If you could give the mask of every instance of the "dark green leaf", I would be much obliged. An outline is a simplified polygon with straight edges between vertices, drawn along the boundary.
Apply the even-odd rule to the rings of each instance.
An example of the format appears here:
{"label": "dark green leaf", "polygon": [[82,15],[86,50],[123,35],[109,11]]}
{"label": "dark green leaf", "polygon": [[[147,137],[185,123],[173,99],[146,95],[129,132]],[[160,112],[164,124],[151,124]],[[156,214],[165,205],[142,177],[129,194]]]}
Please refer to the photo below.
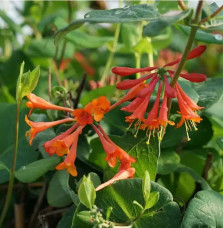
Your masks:
{"label": "dark green leaf", "polygon": [[[0,161],[4,163],[9,169],[11,169],[13,157],[14,143],[15,126],[16,108],[16,104],[6,104],[0,103],[0,127],[1,125],[0,137],[1,141],[0,146]],[[36,160],[39,153],[35,149],[29,145],[28,141],[25,136],[25,134],[29,127],[25,122],[24,117],[25,119],[25,114],[29,111],[22,107],[20,111],[20,117],[19,122],[20,128],[19,128],[18,151],[18,155],[16,165],[16,169],[26,165]],[[7,171],[1,169],[0,174],[0,183],[3,183],[7,181],[9,176]]]}
{"label": "dark green leaf", "polygon": [[67,206],[72,203],[72,200],[70,195],[67,191],[68,185],[68,180],[69,174],[64,170],[62,171],[57,171],[54,175],[49,184],[49,187],[47,193],[47,198],[48,204],[54,207],[63,207]]}
{"label": "dark green leaf", "polygon": [[199,105],[206,107],[206,108],[209,107],[220,100],[223,94],[223,78],[208,78],[205,82],[194,84],[194,87],[197,92],[199,95]]}
{"label": "dark green leaf", "polygon": [[[56,48],[55,46],[52,38],[45,38],[40,40],[36,39],[33,39],[30,43],[26,52],[27,55],[34,57],[39,57],[52,58],[54,57],[56,52]],[[73,44],[69,42],[68,42],[66,46],[66,49],[64,54],[64,58],[72,58],[74,54],[75,50],[75,48]],[[63,46],[59,47],[58,46],[58,50],[57,57],[60,58],[62,54],[63,50]]]}
{"label": "dark green leaf", "polygon": [[[151,138],[150,143],[149,145],[145,144],[147,139],[145,135],[145,132],[140,132],[136,139],[131,133],[127,133],[126,135],[120,137],[118,136],[112,136],[111,139],[119,146],[123,149],[128,152],[128,154],[135,158],[136,158],[137,162],[132,164],[132,165],[136,170],[135,176],[138,177],[144,177],[145,171],[148,171],[150,175],[151,180],[155,180],[156,171],[157,167],[157,161],[159,153],[159,149],[158,140],[154,138]],[[98,138],[93,140],[92,139],[91,146],[93,150],[89,157],[89,161],[103,169],[107,168],[105,160],[105,153]],[[108,169],[111,171],[112,173],[112,169]]]}
{"label": "dark green leaf", "polygon": [[54,169],[56,165],[60,162],[60,158],[58,157],[51,157],[42,159],[39,160],[22,167],[15,172],[15,175],[18,180],[25,183],[30,183],[35,181],[43,175],[50,170]]}
{"label": "dark green leaf", "polygon": [[[142,210],[139,208],[133,207],[133,200],[137,201],[139,204],[144,205],[144,200],[142,194],[142,179],[127,179],[127,180],[119,181],[115,182],[112,186],[107,187],[97,193],[96,205],[106,211],[108,205],[113,207],[110,217],[112,221],[119,222],[125,222],[134,217]],[[151,182],[151,194],[156,191],[160,192],[160,197],[156,205],[150,209],[150,212],[161,209],[162,208],[169,203],[172,202],[172,197],[168,190],[153,182]],[[153,215],[150,219],[153,220]],[[128,189],[128,191],[125,190]],[[138,220],[137,223],[138,225]]]}
{"label": "dark green leaf", "polygon": [[178,154],[174,151],[162,151],[162,152],[159,158],[158,167],[157,173],[163,175],[168,174],[172,172],[177,168],[180,163],[180,158]]}
{"label": "dark green leaf", "polygon": [[176,12],[176,11],[171,12],[171,11],[159,18],[150,22],[149,24],[144,27],[143,32],[143,36],[149,36],[151,37],[159,35],[164,29],[170,26],[175,23],[184,19],[190,15],[191,11],[191,9],[189,9],[182,12],[180,11]]}
{"label": "dark green leaf", "polygon": [[156,9],[153,5],[145,4],[137,5],[128,6],[123,8],[112,9],[110,10],[98,10],[92,11],[86,14],[84,19],[80,19],[72,22],[71,24],[64,28],[58,31],[58,32],[55,37],[55,44],[58,45],[59,43],[65,35],[71,31],[76,29],[80,27],[85,23],[87,22],[94,23],[120,23],[129,22],[146,21],[153,20],[159,17],[160,15]]}
{"label": "dark green leaf", "polygon": [[73,215],[75,210],[75,206],[72,206],[62,217],[57,225],[57,228],[67,228],[71,227],[72,223]]}
{"label": "dark green leaf", "polygon": [[175,169],[175,172],[183,172],[187,173],[193,177],[195,181],[201,184],[202,188],[202,189],[207,190],[211,189],[208,183],[199,175],[192,169],[183,165],[179,165],[177,169]]}
{"label": "dark green leaf", "polygon": [[223,196],[220,194],[214,191],[210,190],[205,190],[198,192],[195,196],[190,202],[183,219],[181,227],[183,228],[192,227],[203,227],[218,228],[223,227],[223,221],[222,217],[223,211],[222,204],[223,206]]}
{"label": "dark green leaf", "polygon": [[87,208],[91,209],[94,204],[94,203],[96,196],[96,192],[93,184],[89,175],[88,177],[84,176],[81,183],[79,188],[78,191],[78,196],[80,200],[80,202],[86,206]]}
{"label": "dark green leaf", "polygon": [[[202,120],[197,126],[198,130],[196,131],[190,131],[189,134],[191,140],[187,142],[186,131],[185,126],[181,126],[180,128],[177,128],[173,126],[168,126],[166,130],[166,133],[161,144],[162,149],[163,148],[168,148],[172,147],[176,148],[180,145],[184,145],[184,147],[191,148],[197,148],[207,144],[212,137],[213,135],[212,125],[208,118],[204,116],[202,116]],[[176,123],[177,123],[181,120],[179,119],[180,118],[176,119]]]}
{"label": "dark green leaf", "polygon": [[222,151],[223,149],[223,138],[221,137],[222,138],[218,138],[217,141],[218,144]]}

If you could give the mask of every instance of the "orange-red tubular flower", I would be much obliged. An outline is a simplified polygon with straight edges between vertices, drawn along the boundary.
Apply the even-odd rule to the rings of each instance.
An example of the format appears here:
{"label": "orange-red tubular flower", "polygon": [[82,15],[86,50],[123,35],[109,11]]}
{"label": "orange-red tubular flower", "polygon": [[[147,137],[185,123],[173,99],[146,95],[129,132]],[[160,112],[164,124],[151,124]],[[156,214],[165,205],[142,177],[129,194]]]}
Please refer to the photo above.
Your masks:
{"label": "orange-red tubular flower", "polygon": [[115,103],[116,104],[111,105],[109,110],[111,110],[123,103],[132,99],[135,98],[141,89],[145,87],[145,83],[143,82],[140,83],[136,85],[127,92],[125,96],[123,96],[120,100]]}
{"label": "orange-red tubular flower", "polygon": [[132,80],[127,80],[120,82],[116,85],[116,88],[122,90],[130,89],[136,85],[146,80],[151,78],[152,77],[156,75],[155,73],[153,74],[147,75],[141,78]]}
{"label": "orange-red tubular flower", "polygon": [[113,69],[112,67],[112,72],[115,74],[122,76],[127,76],[141,72],[149,72],[155,69],[157,69],[157,67],[150,67],[140,68],[136,69],[138,68],[121,67],[114,67]]}
{"label": "orange-red tubular flower", "polygon": [[[207,79],[206,75],[198,73],[191,73],[185,74],[181,73],[180,76],[181,77],[189,81],[199,83],[205,81]],[[169,72],[171,77],[174,75],[174,71],[170,70],[167,71]]]}
{"label": "orange-red tubular flower", "polygon": [[27,136],[29,137],[29,142],[31,146],[32,144],[32,142],[36,135],[40,132],[52,127],[60,124],[74,121],[74,119],[72,118],[68,118],[61,120],[54,121],[50,122],[36,122],[30,121],[26,114],[25,119],[26,123],[31,127],[30,131],[27,132],[26,135]]}
{"label": "orange-red tubular flower", "polygon": [[179,112],[181,115],[181,119],[177,126],[178,127],[182,126],[183,123],[185,123],[186,130],[188,142],[190,139],[188,132],[188,131],[193,129],[197,130],[196,123],[200,123],[200,122],[202,119],[188,104],[183,98],[178,85],[177,88],[177,96],[180,112]]}
{"label": "orange-red tubular flower", "polygon": [[63,156],[64,154],[63,152],[62,154],[60,148],[56,147],[54,143],[59,140],[62,140],[73,132],[79,125],[78,123],[75,123],[73,126],[66,131],[61,134],[57,136],[51,140],[44,143],[43,146],[45,150],[50,156],[56,153],[59,156]]}
{"label": "orange-red tubular flower", "polygon": [[62,155],[67,154],[69,153],[69,149],[71,145],[72,145],[74,141],[77,136],[77,132],[82,131],[82,129],[85,127],[83,126],[78,126],[76,131],[71,134],[67,135],[66,137],[62,139],[58,139],[54,142],[52,143],[52,147],[56,148],[56,154],[59,156],[64,156]]}
{"label": "orange-red tubular flower", "polygon": [[96,122],[97,120],[97,122],[101,120],[102,118],[103,120],[104,115],[108,110],[109,112],[110,104],[110,103],[105,96],[100,96],[99,98],[95,99],[91,102],[93,110],[94,118]]}
{"label": "orange-red tubular flower", "polygon": [[135,158],[132,157],[126,152],[115,144],[106,134],[99,124],[97,127],[94,125],[92,125],[92,126],[97,134],[107,155],[105,159],[108,163],[111,168],[115,167],[117,162],[117,159],[121,161],[127,161],[131,163],[132,163],[136,162]]}
{"label": "orange-red tubular flower", "polygon": [[96,191],[98,191],[108,186],[113,184],[116,181],[125,179],[134,177],[135,172],[135,168],[131,167],[125,169],[124,168],[119,170],[117,174],[111,179],[104,183],[100,185],[96,188]]}
{"label": "orange-red tubular flower", "polygon": [[44,109],[48,109],[59,110],[69,112],[73,112],[73,109],[68,108],[55,105],[48,102],[32,93],[31,93],[26,97],[30,100],[27,103],[26,101],[26,105],[28,108],[32,108],[31,109],[28,115],[29,117],[31,113],[34,108]]}
{"label": "orange-red tubular flower", "polygon": [[[79,126],[76,131],[72,134],[71,139],[72,137],[72,145],[70,151],[68,151],[68,154],[63,162],[58,164],[56,167],[57,171],[58,170],[68,169],[66,170],[73,176],[77,176],[77,173],[76,168],[74,163],[75,163],[76,158],[76,154],[78,139],[79,136],[82,132],[82,128],[83,130],[84,126]],[[70,145],[70,142],[69,143]]]}
{"label": "orange-red tubular flower", "polygon": [[[187,60],[196,58],[203,54],[203,53],[206,49],[207,48],[206,45],[201,45],[199,46],[198,46],[191,50],[188,55]],[[180,62],[181,58],[180,58],[176,60],[168,63],[164,65],[164,67],[171,66],[172,66]]]}
{"label": "orange-red tubular flower", "polygon": [[74,117],[75,115],[75,119],[80,125],[84,126],[88,124],[93,124],[93,119],[92,114],[93,112],[93,108],[90,102],[88,105],[87,105],[82,109],[75,109],[73,112]]}

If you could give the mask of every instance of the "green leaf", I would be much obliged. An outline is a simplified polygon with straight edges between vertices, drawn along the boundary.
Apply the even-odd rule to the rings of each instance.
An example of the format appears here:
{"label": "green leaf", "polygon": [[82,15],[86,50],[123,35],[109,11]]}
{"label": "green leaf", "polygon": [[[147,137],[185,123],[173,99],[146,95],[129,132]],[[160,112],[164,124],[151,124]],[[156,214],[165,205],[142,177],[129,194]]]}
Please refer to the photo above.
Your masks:
{"label": "green leaf", "polygon": [[92,90],[85,94],[81,97],[80,103],[84,106],[90,102],[94,99],[98,98],[100,96],[106,96],[108,99],[109,95],[110,97],[114,95],[114,93],[116,90],[115,86],[104,86],[106,87],[102,87],[97,89]]}
{"label": "green leaf", "polygon": [[[195,39],[198,41],[201,41],[206,43],[219,44],[223,44],[223,39],[222,35],[218,34],[214,34],[208,33],[199,29],[198,29],[196,33]],[[190,30],[191,28],[187,26],[179,25],[177,26],[187,35],[191,34],[190,33]]]}
{"label": "green leaf", "polygon": [[159,192],[152,192],[150,195],[149,199],[146,200],[145,209],[148,209],[153,207],[154,206],[155,206],[159,199]]}
{"label": "green leaf", "polygon": [[159,35],[164,29],[172,25],[177,22],[182,20],[188,17],[191,13],[191,9],[189,9],[182,12],[183,11],[171,11],[166,14],[162,15],[162,17],[158,18],[155,20],[151,21],[148,25],[144,26],[143,32],[143,36],[149,36],[151,37]]}
{"label": "green leaf", "polygon": [[90,35],[84,32],[80,31],[72,31],[71,33],[67,35],[66,39],[72,43],[73,43],[79,47],[88,48],[97,48],[102,47],[102,46],[107,44],[107,43],[112,41],[113,39],[113,37],[102,37]]}
{"label": "green leaf", "polygon": [[142,180],[142,190],[145,202],[147,202],[150,196],[151,185],[150,182],[150,176],[148,172],[149,171],[146,171],[143,179]]}
{"label": "green leaf", "polygon": [[63,207],[67,206],[72,203],[72,200],[70,195],[68,191],[67,193],[68,183],[69,174],[64,170],[62,171],[57,171],[53,176],[49,184],[49,187],[47,193],[47,198],[48,204],[54,207]]}
{"label": "green leaf", "polygon": [[223,137],[219,138],[217,138],[216,142],[217,140],[217,143],[221,149],[222,151],[223,149]]}
{"label": "green leaf", "polygon": [[[128,221],[138,215],[142,208],[133,207],[133,200],[137,201],[139,204],[144,205],[144,200],[142,192],[142,180],[137,178],[135,179],[128,179],[120,181],[115,182],[112,186],[107,187],[98,192],[97,193],[96,205],[106,211],[108,205],[113,207],[110,217],[111,221],[120,222],[124,222]],[[159,191],[160,195],[159,199],[156,205],[149,210],[150,213],[157,211],[169,204],[172,200],[172,197],[168,190],[157,184],[158,183],[151,182],[151,193]],[[140,218],[138,222],[137,220],[135,225],[142,224],[142,225],[136,227],[146,227],[145,222],[141,223]],[[157,219],[152,216],[151,215],[150,219],[157,224]],[[143,214],[142,220],[144,216]],[[160,219],[162,218],[158,216]]]}
{"label": "green leaf", "polygon": [[158,167],[157,173],[160,174],[164,175],[168,174],[172,172],[177,168],[180,163],[180,158],[178,154],[174,151],[162,151],[162,152],[159,158]]}
{"label": "green leaf", "polygon": [[42,159],[39,160],[22,167],[15,172],[15,177],[20,181],[26,183],[31,183],[35,181],[42,176],[47,172],[50,170],[54,169],[56,165],[60,162],[60,158],[58,157],[51,157]]}
{"label": "green leaf", "polygon": [[60,41],[61,41],[66,34],[80,27],[85,23],[87,22],[92,23],[122,23],[127,22],[148,21],[153,20],[159,17],[160,15],[157,10],[153,5],[145,4],[139,4],[137,5],[133,5],[122,8],[113,9],[109,10],[98,10],[92,11],[88,13],[84,16],[84,19],[81,19],[74,21],[66,27],[58,31],[56,35],[55,36],[55,42],[56,46],[58,46]]}
{"label": "green leaf", "polygon": [[140,33],[141,31],[140,27],[138,23],[123,23],[121,26],[121,30],[120,34],[122,41],[125,45],[126,47],[131,48],[133,47],[139,42],[141,35]]}
{"label": "green leaf", "polygon": [[[191,131],[190,130],[189,135],[191,139],[190,141],[187,141],[186,132],[185,126],[181,126],[180,128],[177,128],[173,126],[168,126],[166,130],[166,133],[163,139],[161,144],[161,148],[168,148],[172,147],[177,148],[182,142],[184,145],[184,147],[189,148],[197,148],[202,147],[202,146],[207,144],[212,137],[213,135],[212,125],[210,121],[206,116],[202,116],[202,120],[197,126],[198,130],[196,131]],[[180,120],[180,118],[177,118],[175,122],[178,123]]]}
{"label": "green leaf", "polygon": [[195,196],[190,202],[183,219],[181,227],[183,228],[190,227],[208,227],[213,228],[217,227],[219,228],[223,226],[223,221],[222,217],[223,211],[222,204],[223,206],[223,196],[220,194],[214,191],[210,190],[205,190],[198,192]]}
{"label": "green leaf", "polygon": [[5,170],[10,173],[10,169],[8,169],[8,168],[4,163],[0,161],[0,170]]}
{"label": "green leaf", "polygon": [[165,32],[162,32],[157,36],[151,38],[152,42],[152,47],[157,50],[160,50],[166,48],[171,44],[173,37],[173,31],[169,26],[168,28],[163,31]]}
{"label": "green leaf", "polygon": [[79,188],[78,191],[78,196],[80,200],[80,202],[86,206],[87,208],[91,209],[94,204],[96,196],[96,192],[93,184],[89,175],[88,177],[84,176],[81,183]]}
{"label": "green leaf", "polygon": [[66,212],[65,213],[62,217],[57,225],[57,228],[66,228],[71,227],[72,223],[72,220],[75,209],[75,208],[74,204],[71,208],[70,206],[70,209]]}
{"label": "green leaf", "polygon": [[38,82],[40,74],[40,69],[38,65],[32,72],[23,73],[24,65],[25,64],[24,62],[21,64],[20,73],[17,83],[16,95],[16,99],[19,104],[20,103],[23,97],[26,96],[34,90]]}
{"label": "green leaf", "polygon": [[208,78],[205,82],[193,84],[195,85],[193,86],[199,95],[199,105],[206,107],[206,108],[209,107],[220,100],[223,95],[223,78]]}
{"label": "green leaf", "polygon": [[179,165],[177,169],[176,168],[175,172],[183,172],[187,173],[192,177],[193,177],[195,181],[201,184],[202,188],[202,189],[207,190],[211,189],[209,185],[205,180],[206,179],[204,179],[192,169],[183,165]]}
{"label": "green leaf", "polygon": [[[144,205],[144,200],[142,192],[142,180],[137,178],[133,179],[128,179],[115,182],[112,186],[107,187],[98,192],[97,193],[96,205],[103,210],[104,216],[107,210],[107,208],[111,206],[113,209],[110,216],[110,221],[117,222],[128,222],[132,220],[142,211],[141,207],[134,207],[133,201],[137,201],[139,204]],[[148,227],[169,227],[167,228],[175,227],[179,227],[179,222],[181,217],[179,208],[177,204],[173,202],[172,196],[168,190],[156,183],[151,182],[151,194],[154,192],[159,192],[160,196],[158,201],[156,205],[151,208],[144,214],[135,222],[134,221],[133,227],[143,228]],[[87,219],[86,223],[80,221],[77,215],[80,211],[86,211],[86,208],[80,206],[75,213],[73,220],[72,228],[87,227],[85,228],[91,227]],[[168,213],[169,219],[167,216]]]}
{"label": "green leaf", "polygon": [[[43,58],[53,58],[55,55],[56,51],[56,47],[55,47],[53,38],[44,38],[40,40],[36,39],[31,40],[31,41],[26,52],[27,55],[33,57],[39,57],[41,56]],[[64,53],[64,58],[72,58],[74,54],[75,50],[75,49],[74,45],[70,42],[69,41],[66,45],[66,49]],[[63,46],[59,47],[58,46],[57,58],[59,59],[62,54],[63,50]]]}
{"label": "green leaf", "polygon": [[[16,108],[16,104],[8,104],[0,103],[0,124],[1,128],[0,133],[0,137],[1,141],[0,146],[0,161],[4,163],[9,169],[11,169],[13,157],[14,143],[15,126]],[[22,106],[21,105],[20,114],[19,124],[20,126],[19,130],[18,147],[18,153],[16,165],[16,170],[23,166],[24,166],[36,160],[39,154],[39,152],[29,145],[28,141],[25,136],[25,134],[29,127],[25,122],[24,117],[25,119],[25,114],[29,111]],[[9,177],[7,170],[0,170],[0,183],[4,183],[4,182],[8,181]]]}

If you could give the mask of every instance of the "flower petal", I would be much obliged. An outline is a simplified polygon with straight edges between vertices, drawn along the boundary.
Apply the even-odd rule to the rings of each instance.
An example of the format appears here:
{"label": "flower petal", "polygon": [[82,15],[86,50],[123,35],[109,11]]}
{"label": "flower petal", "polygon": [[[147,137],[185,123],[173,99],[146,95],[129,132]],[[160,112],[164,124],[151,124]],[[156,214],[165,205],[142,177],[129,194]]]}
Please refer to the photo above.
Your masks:
{"label": "flower petal", "polygon": [[157,69],[157,67],[153,67],[137,68],[121,67],[114,67],[113,69],[112,67],[112,72],[115,74],[122,76],[126,76],[141,72],[151,71],[155,69]]}

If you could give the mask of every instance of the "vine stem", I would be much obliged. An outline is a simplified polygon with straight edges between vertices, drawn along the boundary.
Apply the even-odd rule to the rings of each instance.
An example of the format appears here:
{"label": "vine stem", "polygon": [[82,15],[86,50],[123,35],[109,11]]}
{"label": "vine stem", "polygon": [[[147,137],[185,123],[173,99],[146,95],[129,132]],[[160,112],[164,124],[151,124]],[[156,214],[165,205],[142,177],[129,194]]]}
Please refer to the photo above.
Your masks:
{"label": "vine stem", "polygon": [[[116,25],[116,26],[112,48],[107,61],[106,64],[104,71],[102,75],[101,80],[102,85],[104,85],[105,82],[111,67],[114,56],[117,46],[120,32],[121,25],[120,23]],[[123,2],[123,0],[119,0],[119,7],[121,7]]]}
{"label": "vine stem", "polygon": [[105,82],[107,77],[110,70],[114,55],[117,47],[119,35],[120,33],[120,24],[117,24],[116,28],[113,42],[112,49],[109,55],[108,59],[106,63],[105,69],[102,75],[101,80],[102,85],[104,85]]}
{"label": "vine stem", "polygon": [[217,9],[214,13],[207,17],[201,20],[199,24],[201,24],[208,21],[213,18],[223,10],[223,5]]}
{"label": "vine stem", "polygon": [[10,177],[8,187],[8,189],[4,206],[1,214],[0,221],[0,228],[2,227],[3,223],[4,220],[8,210],[12,195],[13,188],[14,182],[15,170],[17,157],[18,149],[18,145],[19,127],[19,119],[20,103],[22,102],[18,101],[17,103],[16,112],[16,118],[15,135],[14,145],[13,160],[12,165],[10,173]]}
{"label": "vine stem", "polygon": [[[170,85],[174,88],[179,78],[180,74],[184,67],[186,63],[187,58],[193,44],[193,42],[195,38],[196,33],[198,28],[196,26],[192,26],[190,32],[188,40],[182,56],[180,63],[179,63],[171,81]],[[193,22],[195,23],[193,24],[197,24],[200,18],[200,15],[202,10],[203,0],[199,1],[196,11],[195,17]],[[170,111],[172,103],[172,99],[170,98],[168,98],[168,111],[170,114]]]}

